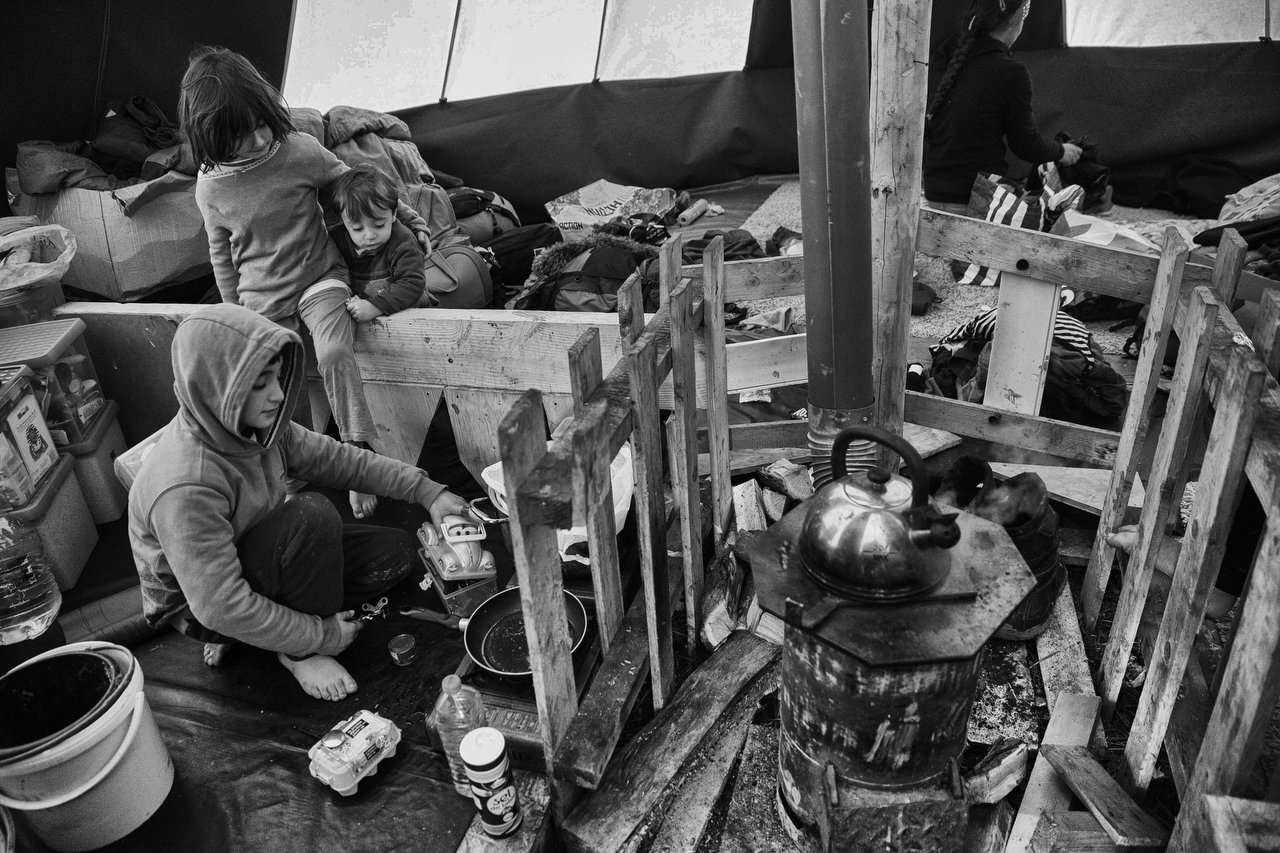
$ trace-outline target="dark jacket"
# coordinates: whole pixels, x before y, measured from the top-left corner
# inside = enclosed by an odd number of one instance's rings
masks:
[[[425,257],[412,231],[400,221],[392,223],[392,233],[386,244],[373,254],[360,255],[345,227],[337,226],[330,232],[347,266],[353,291],[371,302],[387,315],[418,305],[426,285],[424,270]]]
[[[1006,45],[990,36],[980,36],[974,42],[946,100],[936,110],[926,126],[923,155],[923,183],[926,199],[936,202],[967,203],[973,182],[979,172],[1007,175],[1006,142],[1014,155],[1032,164],[1056,161],[1063,157],[1063,144],[1040,135],[1033,113],[1031,78],[1025,66],[1014,58]],[[937,80],[945,71],[952,44],[949,40],[931,63],[931,92],[936,89]]]

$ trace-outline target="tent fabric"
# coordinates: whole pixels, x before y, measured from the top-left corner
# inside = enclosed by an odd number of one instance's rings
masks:
[[[428,163],[473,185],[500,192],[514,203],[523,222],[547,221],[544,202],[601,178],[628,185],[681,188],[719,183],[755,174],[796,172],[796,126],[793,76],[790,68],[732,72],[661,80],[602,82],[395,111],[407,124]]]

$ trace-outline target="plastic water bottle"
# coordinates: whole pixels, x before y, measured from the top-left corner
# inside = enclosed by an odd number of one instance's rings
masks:
[[[455,788],[460,795],[472,799],[471,785],[460,751],[460,743],[468,732],[486,725],[486,714],[481,695],[474,687],[463,685],[458,675],[447,675],[442,682],[442,690],[434,708],[432,716],[437,733],[443,745],[450,769]]]
[[[11,515],[2,515],[0,519],[0,645],[6,645],[36,638],[45,632],[56,618],[62,601],[55,577],[45,561],[43,544],[38,529]]]

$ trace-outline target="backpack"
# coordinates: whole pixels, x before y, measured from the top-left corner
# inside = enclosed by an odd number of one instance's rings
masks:
[[[501,195],[491,191],[464,187],[453,188],[447,192],[457,223],[475,246],[488,246],[494,238],[521,225],[519,218],[511,202]]]
[[[583,241],[562,243],[547,250],[537,261],[526,287],[506,304],[510,309],[575,311],[612,313],[617,311],[617,294],[623,283],[647,261],[656,257],[656,250],[629,240],[594,234]],[[641,286],[645,312],[658,311],[659,285],[656,276],[656,264],[649,264],[649,274],[642,273]]]
[[[418,183],[405,185],[405,201],[427,221],[432,247],[436,249],[461,245],[470,246],[471,242],[458,223],[447,191],[442,187],[433,183]]]
[[[492,239],[488,247],[496,258],[497,264],[494,279],[494,287],[499,302],[504,303],[517,295],[529,277],[535,258],[540,250],[562,242],[564,238],[558,228],[548,223],[537,223],[508,230]]]
[[[687,264],[701,264],[703,253],[708,245],[718,236],[724,237],[724,261],[731,261],[766,257],[765,251],[750,232],[740,228],[733,229],[714,229],[705,231],[701,236],[687,238],[682,245],[682,263]]]
[[[471,245],[453,245],[434,249],[427,257],[425,267],[426,287],[418,307],[463,308],[488,308],[493,302],[493,285],[488,262]]]

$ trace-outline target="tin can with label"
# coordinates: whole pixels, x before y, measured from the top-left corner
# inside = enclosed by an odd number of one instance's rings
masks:
[[[483,830],[492,837],[499,838],[510,836],[518,830],[522,819],[522,813],[502,733],[494,727],[481,727],[471,731],[462,739],[459,750],[471,785],[472,796],[480,814]]]

